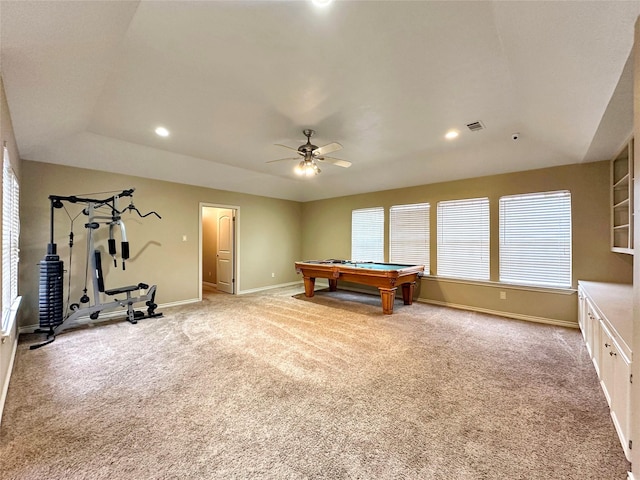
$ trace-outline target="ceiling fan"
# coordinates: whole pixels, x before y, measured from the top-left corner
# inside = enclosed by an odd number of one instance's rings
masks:
[[[325,155],[343,149],[340,143],[334,142],[321,147],[311,144],[310,139],[316,132],[311,129],[306,129],[302,132],[307,138],[307,143],[296,148],[280,144],[275,145],[297,152],[298,156],[273,160],[266,162],[269,163],[291,160],[300,160],[294,170],[298,175],[305,176],[312,176],[322,172],[316,162],[323,162],[332,164],[340,167],[347,168],[351,166],[351,162],[331,157]]]

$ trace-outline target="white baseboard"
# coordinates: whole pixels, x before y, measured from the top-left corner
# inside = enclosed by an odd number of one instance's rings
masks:
[[[628,473],[628,476],[627,480],[634,480],[635,478],[632,472],[630,470]]]
[[[204,281],[203,280],[203,285],[209,286],[215,288],[217,288],[217,283],[210,282]]]
[[[294,281],[296,282],[291,282],[263,287],[253,288],[255,289],[242,290],[236,293],[240,295],[255,293],[275,289],[285,287],[297,285],[301,285],[303,281]]]
[[[172,307],[185,305],[195,303],[202,301],[198,298],[193,298],[191,299],[183,300],[179,301],[162,304],[158,305],[157,309],[167,308]]]
[[[418,298],[417,301],[424,303],[431,304],[465,310],[494,315],[503,317],[532,322],[579,329],[578,323],[571,322],[563,320],[520,314],[476,307],[432,300],[422,298]]]
[[[572,328],[580,328],[577,323],[561,320],[514,313],[499,311],[477,307],[433,300],[423,298],[419,298],[415,300],[418,302],[436,305],[494,315],[503,317],[532,322]],[[375,295],[380,295],[375,287],[366,288],[349,285],[347,286],[341,285],[339,289],[361,293]],[[318,282],[316,280],[316,287]]]
[[[83,316],[78,318],[73,324],[79,326],[92,324],[96,325],[103,321],[110,320],[110,319],[126,317],[126,308],[121,310],[114,310],[100,314],[99,319],[95,320],[90,319],[89,316]],[[197,298],[161,304],[156,309],[160,313],[161,308],[166,308],[185,305],[202,301]],[[41,327],[37,324],[33,324],[31,325],[23,326],[19,327],[18,334],[27,334],[32,333]]]
[[[419,298],[415,300],[418,302],[436,305],[494,315],[503,317],[532,322],[572,328],[580,328],[577,323],[561,320],[514,313],[499,311],[477,307],[433,300],[423,298]],[[366,294],[379,295],[378,291],[373,286],[369,289],[365,288],[360,288],[351,285],[347,286],[340,286],[340,289]]]
[[[421,298],[417,298],[418,302],[483,313],[514,319],[565,327],[574,328],[580,328],[577,323],[561,320],[493,310],[470,306],[432,300]],[[261,292],[286,287],[297,285],[302,285],[302,281],[295,281],[281,284],[240,291],[236,294],[241,295]],[[185,305],[202,301],[197,298],[161,304],[157,308],[159,309]],[[349,286],[347,288],[341,287],[341,289],[362,293],[377,295],[379,293],[372,289],[360,288]],[[100,318],[105,320],[119,317],[123,315],[123,311],[119,310],[105,313]],[[19,333],[30,333],[39,328],[38,324],[19,327]],[[77,323],[79,325],[95,322],[87,316],[79,319]],[[316,280],[316,286],[324,287],[328,287],[328,283],[322,279]]]

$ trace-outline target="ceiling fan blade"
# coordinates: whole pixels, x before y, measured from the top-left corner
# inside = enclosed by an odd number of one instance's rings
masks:
[[[295,160],[297,161],[301,159],[294,157],[287,157],[289,158],[284,158],[273,160],[268,161],[265,163],[272,163],[276,162],[285,161]]]
[[[304,153],[300,152],[298,149],[281,144],[273,144],[276,146],[282,147],[288,149],[288,150],[292,150],[299,154],[299,155],[304,156]]]
[[[334,152],[342,149],[343,148],[341,144],[336,142],[320,147],[313,150],[313,155],[316,156],[322,156],[328,153]]]
[[[352,164],[351,162],[344,160],[331,157],[324,157],[322,158],[317,158],[315,159],[319,161],[328,163],[345,168],[349,168]]]

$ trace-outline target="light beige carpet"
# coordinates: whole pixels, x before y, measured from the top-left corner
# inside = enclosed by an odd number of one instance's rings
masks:
[[[320,292],[308,300],[297,287],[250,296],[210,295],[203,303],[165,310],[163,318],[142,320],[136,325],[118,321],[63,333],[52,344],[31,352],[27,347],[41,338],[32,334],[21,338],[0,432],[0,476],[4,479],[483,479],[536,479],[625,480],[628,467],[609,415],[607,405],[578,330],[529,323],[421,304],[406,306],[397,301],[394,316],[382,315],[379,297],[345,292]]]

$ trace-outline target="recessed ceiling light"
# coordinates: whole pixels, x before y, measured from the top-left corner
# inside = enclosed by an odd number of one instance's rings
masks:
[[[155,133],[159,136],[164,137],[168,137],[170,132],[164,127],[160,126],[155,129]]]
[[[330,4],[333,0],[312,0],[312,3],[317,6],[322,7],[324,7]]]
[[[458,132],[455,130],[451,130],[447,132],[445,136],[446,139],[453,139],[459,136],[459,132]]]

